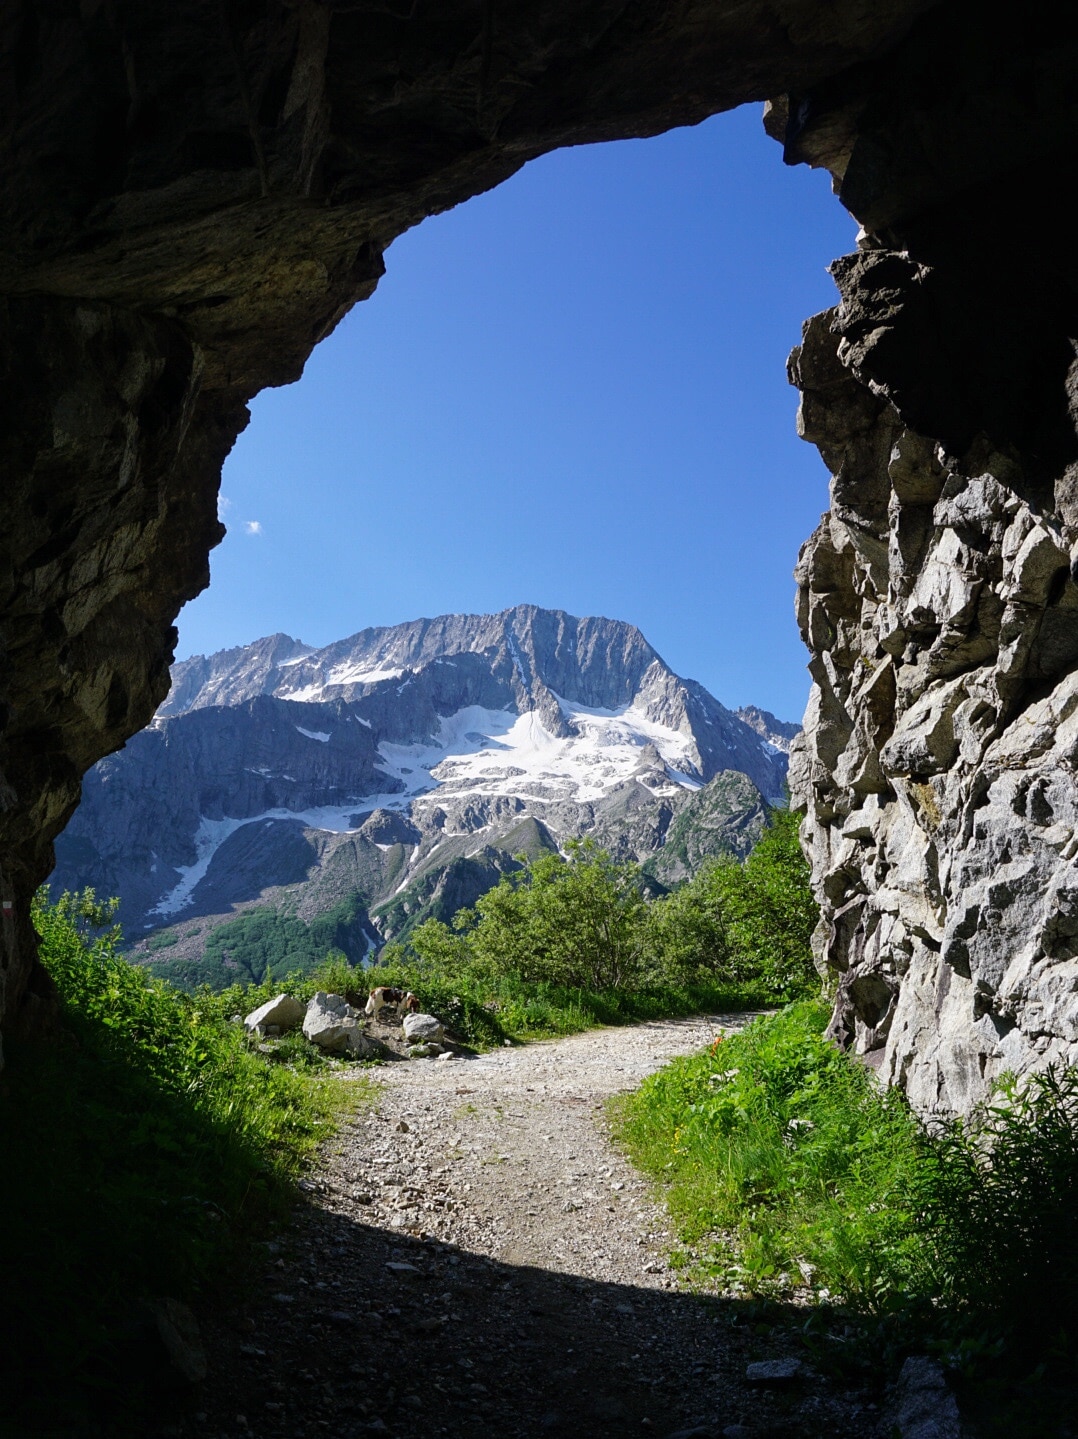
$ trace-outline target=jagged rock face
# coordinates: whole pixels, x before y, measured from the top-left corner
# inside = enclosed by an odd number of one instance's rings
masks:
[[[835,263],[840,305],[808,322],[790,374],[802,393],[799,427],[833,470],[831,506],[798,562],[798,619],[812,656],[813,694],[790,769],[824,916],[817,936],[821,966],[838,983],[833,1032],[866,1055],[923,1110],[966,1110],[1000,1073],[1078,1059],[1078,585],[1076,263],[1047,238],[1044,215],[1022,207],[1075,136],[1076,112],[1068,88],[1078,54],[1073,23],[1053,32],[1016,26],[1006,37],[988,38],[965,7],[945,7],[925,19],[889,59],[788,105],[787,154],[828,164],[868,232],[858,253]]]
[[[791,86],[806,86],[889,46],[925,6],[923,0],[839,1],[823,10],[811,0],[719,7],[709,0],[435,4],[362,0],[141,0],[137,6],[73,0],[12,0],[0,20],[0,103],[5,141],[0,167],[0,348],[3,363],[1,483],[6,509],[0,548],[0,891],[3,901],[0,1013],[29,1026],[48,987],[35,967],[28,899],[51,867],[52,841],[77,802],[82,773],[147,722],[167,691],[175,614],[207,581],[207,552],[220,536],[214,506],[221,462],[247,418],[246,403],[260,388],[296,379],[313,345],[378,282],[385,246],[417,221],[496,184],[533,157],[559,145],[655,133]]]
[[[801,727],[797,724],[781,721],[769,711],[763,710],[756,706],[743,706],[736,711],[737,717],[770,745],[775,750],[785,754],[789,754],[792,742],[799,735]]]
[[[367,630],[317,650],[280,634],[208,657],[198,656],[173,666],[173,687],[157,715],[160,720],[212,706],[232,706],[262,695],[305,704],[361,701],[364,718],[377,724],[380,740],[409,744],[436,733],[443,719],[470,706],[519,715],[535,713],[548,735],[569,739],[593,709],[597,721],[630,711],[644,726],[653,725],[662,754],[651,755],[660,785],[671,783],[670,766],[699,782],[726,768],[745,772],[768,799],[780,796],[786,769],[782,748],[770,742],[768,720],[779,734],[798,730],[754,708],[752,724],[728,710],[700,684],[676,676],[635,626],[602,617],[577,618],[562,611],[523,605],[492,615],[451,615]]]

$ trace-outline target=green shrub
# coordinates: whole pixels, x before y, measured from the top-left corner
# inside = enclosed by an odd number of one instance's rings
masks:
[[[645,904],[637,865],[619,864],[590,841],[569,843],[566,857],[546,852],[529,862],[522,871],[508,875],[478,900],[474,911],[463,911],[454,924],[466,928],[468,944],[474,962],[494,976],[514,975],[526,982],[554,983],[568,988],[601,990],[635,986],[643,976]]]
[[[0,1101],[0,1151],[4,1156],[1,1225],[8,1245],[0,1307],[1,1349],[27,1396],[89,1385],[122,1359],[122,1334],[145,1295],[193,1296],[228,1270],[257,1232],[286,1211],[292,1199],[292,1179],[329,1124],[341,1097],[328,1083],[264,1061],[220,1011],[155,980],[118,956],[115,931],[91,939],[90,930],[109,915],[91,896],[63,896],[56,905],[35,905],[42,959],[60,994],[65,1038],[58,1044],[10,1044]],[[15,1381],[4,1405],[17,1402]]]
[[[808,869],[797,844],[797,819],[784,811],[773,811],[769,828],[744,865],[731,860],[714,863],[678,892],[647,901],[643,876],[637,864],[619,863],[589,841],[570,844],[566,856],[546,852],[530,860],[519,855],[522,865],[455,918],[452,927],[435,918],[418,925],[404,945],[390,945],[379,958],[380,968],[400,967],[402,971],[471,976],[475,980],[551,987],[567,993],[659,995],[662,989],[713,992],[750,987],[757,1002],[790,999],[819,987],[808,944],[819,913],[808,888]]]
[[[942,1344],[973,1336],[1008,1336],[1012,1346],[1058,1350],[1061,1332],[1078,1332],[1078,1072],[1052,1072],[1004,1084],[991,1104],[965,1122],[921,1124],[896,1090],[881,1091],[870,1070],[823,1038],[827,1012],[820,1003],[802,1003],[760,1019],[697,1056],[676,1060],[614,1106],[616,1131],[635,1162],[662,1181],[668,1204],[701,1272],[761,1294],[809,1282],[818,1294],[875,1313],[914,1316],[922,1344],[934,1333]]]
[[[711,862],[678,891],[652,904],[649,915],[650,950],[663,973],[684,978],[705,973],[732,983],[754,981],[763,985],[772,999],[783,1002],[809,994],[819,986],[810,951],[810,938],[820,915],[809,887],[809,866],[800,852],[797,815],[777,808],[769,813],[769,826],[743,864],[729,858]]]
[[[1042,1346],[1062,1333],[1078,1339],[1078,1069],[1051,1068],[1020,1083],[1005,1077],[990,1103],[974,1114],[970,1122],[935,1126],[924,1132],[912,1193],[919,1229],[928,1237],[921,1281],[923,1289],[953,1312],[1005,1319],[1006,1327]]]

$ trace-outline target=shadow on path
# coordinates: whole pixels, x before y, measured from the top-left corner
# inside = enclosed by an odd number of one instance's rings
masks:
[[[213,1369],[198,1415],[164,1424],[155,1433],[165,1435],[336,1436],[341,1439],[423,1433],[465,1439],[488,1434],[555,1439],[679,1433],[761,1439],[867,1436],[877,1433],[876,1395],[863,1391],[840,1392],[810,1372],[786,1388],[749,1385],[746,1363],[798,1352],[787,1331],[760,1324],[754,1306],[589,1279],[501,1262],[435,1241],[394,1236],[312,1206],[299,1213],[279,1256],[271,1253],[262,1297],[206,1326]]]

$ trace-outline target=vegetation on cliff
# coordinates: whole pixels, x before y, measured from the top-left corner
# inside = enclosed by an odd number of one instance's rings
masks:
[[[191,992],[203,986],[221,991],[234,985],[269,984],[294,974],[311,974],[319,968],[330,954],[339,954],[353,963],[363,956],[370,943],[362,927],[367,913],[354,895],[307,922],[293,915],[265,905],[250,909],[211,930],[200,959],[151,959],[147,967],[155,976]],[[151,940],[150,949],[173,947],[167,944],[154,946]]]

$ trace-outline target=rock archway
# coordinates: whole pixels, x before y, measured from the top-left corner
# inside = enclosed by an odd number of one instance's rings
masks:
[[[35,966],[28,907],[89,766],[144,724],[166,692],[177,609],[206,584],[220,468],[258,389],[296,379],[313,345],[378,282],[385,246],[412,224],[501,181],[529,159],[559,145],[654,133],[769,96],[768,124],[790,163],[825,164],[866,232],[859,251],[836,265],[841,304],[810,322],[790,373],[803,392],[802,427],[835,472],[832,508],[800,561],[801,615],[816,684],[797,780],[825,914],[820,955],[840,976],[835,1027],[926,1104],[964,1105],[996,1070],[1074,1049],[1078,1011],[1070,977],[1078,947],[1078,890],[1070,888],[1074,784],[1067,739],[1078,647],[1070,551],[1078,536],[1073,353],[1075,276],[1062,217],[1076,114],[1074,24],[1038,4],[990,25],[971,3],[672,0],[542,0],[142,0],[13,0],[0,23],[0,94],[6,142],[0,172],[3,536],[0,542],[0,889],[4,903],[0,1020],[27,1030],[48,1017],[48,987]]]

